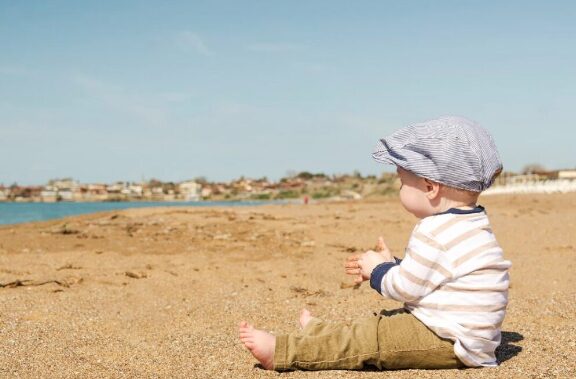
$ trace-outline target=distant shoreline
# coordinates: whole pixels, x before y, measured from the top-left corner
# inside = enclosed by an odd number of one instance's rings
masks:
[[[293,203],[293,201],[279,200],[262,201],[256,200],[245,200],[239,201],[196,201],[192,202],[188,201],[113,201],[75,202],[71,201],[53,202],[0,202],[0,226],[16,225],[29,222],[53,220],[71,216],[126,209],[161,207],[220,207],[257,206],[271,204],[280,204]]]

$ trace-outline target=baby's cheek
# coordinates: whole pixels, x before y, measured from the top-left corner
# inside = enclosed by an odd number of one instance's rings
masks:
[[[404,208],[410,213],[416,216],[416,217],[420,217],[424,209],[424,205],[421,200],[416,193],[409,193],[406,189],[400,193],[400,200]]]

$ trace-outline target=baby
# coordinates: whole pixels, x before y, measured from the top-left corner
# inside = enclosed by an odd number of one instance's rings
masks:
[[[444,117],[403,128],[380,141],[373,156],[377,161],[396,165],[401,184],[400,201],[406,210],[420,219],[413,230],[402,260],[393,257],[381,237],[377,249],[348,259],[344,267],[357,283],[369,280],[370,286],[384,297],[404,302],[403,308],[347,323],[328,323],[313,317],[304,309],[299,317],[302,330],[286,335],[274,336],[243,321],[240,325],[240,339],[265,369],[281,371],[290,370],[361,369],[370,365],[382,369],[419,369],[497,366],[495,351],[501,340],[501,328],[508,300],[510,262],[504,260],[502,251],[492,231],[485,209],[476,203],[480,193],[489,187],[503,168],[495,144],[487,131],[472,121],[459,117]]]

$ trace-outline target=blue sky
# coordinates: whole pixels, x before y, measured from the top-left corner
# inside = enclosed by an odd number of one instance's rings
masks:
[[[519,172],[526,164],[538,163],[550,169],[576,167],[576,4],[569,1],[339,1],[335,0],[281,1],[104,1],[100,2],[0,0],[0,183],[41,184],[54,177],[73,177],[83,182],[137,181],[145,178],[178,181],[202,175],[211,180],[227,180],[241,176],[279,178],[292,171],[377,174],[388,168],[372,161],[370,154],[378,139],[407,124],[449,114],[463,115],[479,122],[493,133],[506,169]]]

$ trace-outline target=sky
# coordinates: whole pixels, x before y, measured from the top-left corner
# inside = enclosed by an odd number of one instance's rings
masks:
[[[290,172],[309,171],[329,174],[350,173],[358,169],[364,176],[393,170],[370,159],[377,140],[406,125],[445,115],[462,115],[478,122],[493,134],[506,170],[516,172],[533,163],[552,169],[576,168],[576,1],[497,1],[445,0],[433,1],[341,0],[85,1],[0,0],[0,183],[29,185],[46,183],[51,178],[71,177],[82,182],[138,181],[153,178],[168,181],[180,181],[202,176],[213,181],[225,181],[242,176],[276,180]]]

